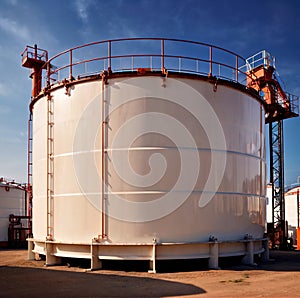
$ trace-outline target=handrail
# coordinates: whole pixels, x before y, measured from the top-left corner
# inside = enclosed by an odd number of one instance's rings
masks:
[[[231,51],[221,47],[201,42],[167,38],[121,38],[123,39],[106,40],[93,42],[71,48],[59,53],[52,57],[45,63],[49,67],[42,67],[47,69],[45,82],[42,86],[50,86],[65,79],[85,76],[91,73],[95,74],[99,74],[106,70],[117,72],[121,72],[125,70],[135,71],[139,68],[145,68],[153,70],[161,70],[165,69],[180,72],[185,72],[204,75],[205,74],[211,77],[222,78],[245,85],[247,76],[250,80],[247,70],[243,71],[239,65],[246,65],[247,61],[241,56]],[[180,47],[190,45],[189,51],[193,50],[193,55],[184,55],[178,54],[178,51],[185,53]],[[82,50],[88,50],[92,54],[90,59],[84,56],[79,56]],[[118,62],[128,63],[128,58],[131,58],[131,67],[125,67],[117,66]],[[136,44],[129,44],[132,42],[139,42],[142,47],[146,44],[147,52],[136,47]],[[101,50],[106,54],[99,55],[99,49],[96,48],[93,54],[93,47],[101,46]],[[93,72],[85,69],[81,71],[77,68],[81,66],[88,68],[94,68]],[[190,64],[194,64],[182,68],[180,64]],[[157,59],[153,68],[152,66],[152,59]],[[149,58],[148,62],[136,60]],[[103,60],[103,67],[96,63]],[[62,71],[66,71],[62,77],[60,75]],[[200,70],[197,66],[201,64]],[[119,53],[114,54],[114,50]],[[57,75],[59,79],[54,78]],[[176,59],[178,61],[176,67]]]
[[[22,59],[26,58],[24,57],[32,58],[36,58],[38,59],[46,62],[48,59],[48,55],[47,51],[44,50],[37,47],[28,46],[28,44],[21,54]]]
[[[299,115],[299,97],[295,95],[291,94],[287,92],[284,93],[287,95],[288,102],[290,103],[290,111],[298,115]]]
[[[275,57],[273,56],[265,50],[263,50],[259,52],[246,59],[246,64],[248,69],[247,70],[249,71],[255,68],[255,67],[263,65],[265,67],[271,66],[275,69],[276,69],[275,64]]]
[[[121,72],[134,72],[142,69],[153,71],[160,71],[164,74],[168,72],[186,73],[206,76],[209,78],[227,80],[248,87],[256,84],[257,79],[256,75],[251,71],[255,68],[261,66],[265,67],[272,66],[275,70],[275,58],[264,50],[246,59],[239,55],[231,51],[221,47],[201,42],[177,39],[165,38],[123,38],[119,39],[97,41],[77,46],[66,50],[57,54],[48,60],[48,52],[36,47],[27,46],[22,55],[22,57],[32,54],[33,49],[36,56],[44,64],[39,68],[41,78],[43,69],[47,69],[45,79],[42,83],[42,88],[49,88],[66,80],[72,81],[77,77],[78,79],[95,75],[99,75],[106,71],[110,74]],[[298,110],[298,97],[294,96],[288,96],[288,100],[290,104],[291,111]],[[104,62],[102,66],[98,65],[100,61]],[[135,43],[139,43],[137,47]],[[101,47],[100,50],[96,47]]]

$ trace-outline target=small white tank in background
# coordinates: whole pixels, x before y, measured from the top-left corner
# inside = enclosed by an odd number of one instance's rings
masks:
[[[9,181],[3,178],[0,178],[0,246],[8,246],[9,239],[8,232],[10,222],[9,218],[11,214],[18,216],[26,216],[26,193],[24,185],[18,184],[13,181]]]

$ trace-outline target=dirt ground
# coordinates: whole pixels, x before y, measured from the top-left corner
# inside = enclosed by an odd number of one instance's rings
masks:
[[[160,273],[152,274],[139,265],[132,263],[124,265],[122,271],[114,269],[115,265],[108,264],[105,269],[91,272],[84,268],[84,264],[74,263],[67,261],[62,266],[44,267],[44,261],[27,261],[27,250],[8,250],[0,249],[0,297],[18,297],[22,296],[39,297],[139,297],[203,297],[295,297],[300,296],[300,251],[270,251],[270,261],[253,266],[243,266],[228,262],[224,264],[221,270],[209,270],[204,267],[199,269],[197,262],[190,262],[188,266],[180,262],[157,265]]]

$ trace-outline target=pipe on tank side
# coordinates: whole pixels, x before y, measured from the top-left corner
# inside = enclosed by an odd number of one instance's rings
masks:
[[[101,181],[102,185],[101,196],[101,202],[102,208],[101,213],[102,221],[101,226],[102,224],[101,231],[101,237],[99,238],[103,239],[107,238],[107,236],[105,232],[105,194],[104,190],[105,186],[105,131],[105,127],[107,123],[105,119],[105,97],[104,93],[105,89],[105,85],[109,83],[107,81],[108,77],[108,73],[107,71],[103,71],[102,76],[102,101],[101,105],[102,113],[102,117],[101,138]]]

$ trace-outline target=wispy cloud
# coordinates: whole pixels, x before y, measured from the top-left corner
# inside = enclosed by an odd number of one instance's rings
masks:
[[[27,27],[23,26],[15,21],[16,20],[9,19],[4,17],[0,17],[0,29],[1,29],[9,34],[10,34],[16,37],[17,38],[24,40],[28,40],[30,37],[30,32]]]
[[[76,0],[74,4],[75,4],[75,8],[78,16],[82,21],[82,22],[86,23],[88,20],[88,11],[90,7],[91,5],[92,7],[93,1],[91,0]]]
[[[13,6],[16,6],[18,4],[18,0],[6,0],[7,3]]]
[[[0,83],[0,96],[5,96],[7,93],[7,89],[3,83]]]

